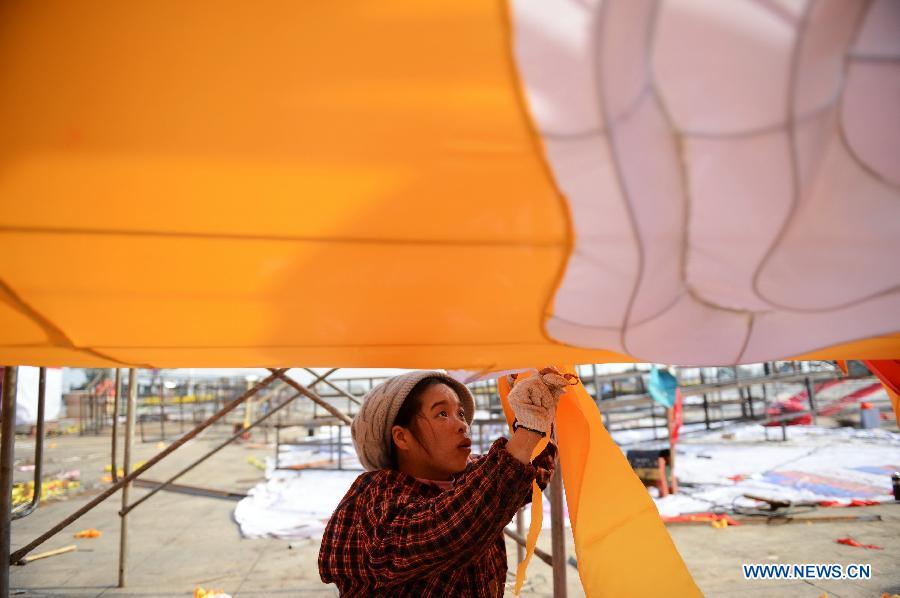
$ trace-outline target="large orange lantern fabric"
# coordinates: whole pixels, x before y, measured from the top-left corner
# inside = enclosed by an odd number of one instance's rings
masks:
[[[50,2],[0,6],[0,84],[10,92],[0,98],[0,362],[37,365],[238,366],[313,365],[488,368],[635,360],[682,364],[726,364],[792,357],[893,359],[900,353],[900,116],[896,2],[851,0],[784,3],[702,0],[588,0],[428,3],[199,2]]]

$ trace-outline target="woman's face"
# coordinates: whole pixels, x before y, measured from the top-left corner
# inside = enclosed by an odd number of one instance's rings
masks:
[[[397,443],[400,450],[405,449],[404,460],[413,466],[414,475],[430,479],[445,480],[465,469],[471,452],[471,440],[469,436],[469,427],[461,404],[454,390],[445,384],[434,384],[427,388],[421,396],[421,408],[418,415],[414,420],[418,441],[406,431],[407,442]]]

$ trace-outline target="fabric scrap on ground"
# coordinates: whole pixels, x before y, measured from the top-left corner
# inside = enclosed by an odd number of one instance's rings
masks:
[[[869,549],[876,549],[880,550],[884,548],[876,545],[868,544],[863,544],[849,537],[841,538],[836,540],[837,543],[851,546]]]

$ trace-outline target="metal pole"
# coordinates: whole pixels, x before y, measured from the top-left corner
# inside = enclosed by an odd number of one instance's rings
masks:
[[[84,416],[86,411],[85,402],[85,394],[79,394],[78,398],[79,412],[79,436],[84,436]]]
[[[516,512],[516,534],[519,536],[524,538],[524,527],[523,508]],[[516,543],[517,553],[517,563],[521,563],[525,557],[525,547],[518,543]]]
[[[95,411],[96,417],[96,432],[98,435],[102,433],[102,430],[105,424],[106,408],[106,397],[102,394],[98,392],[96,395],[96,407]]]
[[[329,451],[330,461],[334,462],[335,458],[334,447],[335,444],[334,427],[330,425],[328,426],[329,432]]]
[[[709,411],[708,394],[704,392],[702,396],[703,402],[704,416],[705,426],[708,431],[711,428],[709,415]],[[703,368],[700,368],[699,373],[700,381],[701,385],[706,385],[706,379],[705,374]]]
[[[756,415],[753,411],[753,386],[748,386],[747,389],[747,406],[750,407],[750,419],[755,421]]]
[[[342,471],[342,455],[343,451],[342,449],[343,445],[343,441],[342,434],[343,426],[340,422],[337,427],[337,433],[338,443],[337,447],[338,451],[338,455],[337,459],[338,463],[337,469]]]
[[[93,423],[93,390],[88,390],[85,399],[85,422],[84,426],[85,430],[85,435],[89,435],[92,431]]]
[[[160,390],[159,398],[160,412],[160,429],[161,439],[164,441],[166,437],[165,434],[165,407],[164,403],[165,397],[165,390],[163,378],[161,372],[159,376]]]
[[[275,470],[279,470],[280,460],[280,437],[281,423],[276,424],[275,433],[275,442],[276,446],[275,457]]]
[[[666,408],[665,410],[667,423],[669,446],[669,466],[670,476],[669,485],[671,493],[674,494],[678,492],[677,479],[676,480],[675,469],[676,445],[673,441],[674,429],[675,429],[674,412],[674,408]]]
[[[123,473],[126,477],[130,474],[131,453],[134,442],[134,430],[137,393],[136,372],[135,368],[129,368],[129,389],[126,413],[125,444],[123,458]],[[127,520],[126,515],[120,515],[120,539],[119,554],[118,587],[122,588],[126,587],[127,545]],[[127,506],[131,483],[125,483],[122,487],[122,492],[121,496],[123,508]]]
[[[805,377],[805,385],[808,397],[808,402],[809,402],[813,425],[817,425],[816,403],[815,396],[815,391],[814,386],[811,382],[809,377]]]
[[[557,456],[554,474],[550,481],[551,540],[552,544],[553,592],[554,598],[565,598],[567,593],[566,574],[566,561],[565,532],[563,506],[563,484],[561,474],[561,465]]]
[[[117,463],[117,439],[118,423],[119,405],[121,393],[121,368],[115,368],[115,377],[114,400],[112,421],[111,444],[111,477],[113,482],[118,482]]]
[[[2,399],[0,403],[0,415],[2,419],[0,431],[0,517],[2,517],[2,530],[0,530],[0,597],[5,598],[9,596],[11,525],[11,515],[13,476],[15,417],[17,377],[17,367],[5,366],[3,374]],[[36,492],[40,492],[40,488],[36,488]]]
[[[43,453],[43,446],[45,422],[45,400],[46,378],[46,368],[42,367],[39,370],[37,424],[35,450],[34,489],[32,500],[29,505],[25,506],[13,511],[11,516],[12,520],[19,519],[29,515],[36,509],[40,502],[42,483]]]
[[[11,555],[10,560],[14,563],[102,502],[125,485],[129,483],[187,442],[197,436],[204,430],[217,422],[243,403],[246,399],[253,395],[281,375],[284,369],[277,369],[246,392],[229,403],[219,412],[208,419],[152,457],[143,465],[125,476],[116,483],[109,487],[76,511],[30,543],[21,548]]]
[[[718,409],[720,423],[720,427],[724,427],[724,411],[725,407],[722,403],[722,394],[720,382],[721,382],[721,368],[715,368],[716,374],[716,386],[721,390],[717,390],[716,395],[716,405]]]
[[[740,386],[738,386],[739,399],[741,412],[741,419],[746,419],[747,417],[746,399],[745,395],[744,388]]]

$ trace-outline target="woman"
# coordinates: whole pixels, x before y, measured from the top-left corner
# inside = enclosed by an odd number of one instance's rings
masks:
[[[451,377],[437,371],[418,371],[391,378],[368,393],[352,425],[353,441],[361,462],[368,471],[358,477],[336,509],[326,527],[319,554],[319,571],[323,582],[336,584],[342,596],[503,596],[508,564],[502,531],[517,511],[530,500],[533,480],[543,488],[552,474],[556,448],[551,444],[530,464],[529,458],[540,439],[549,432],[566,379],[554,373],[532,376],[515,384],[508,398],[518,421],[513,436],[496,440],[487,454],[472,459],[469,427],[474,415],[474,401],[469,389]]]

